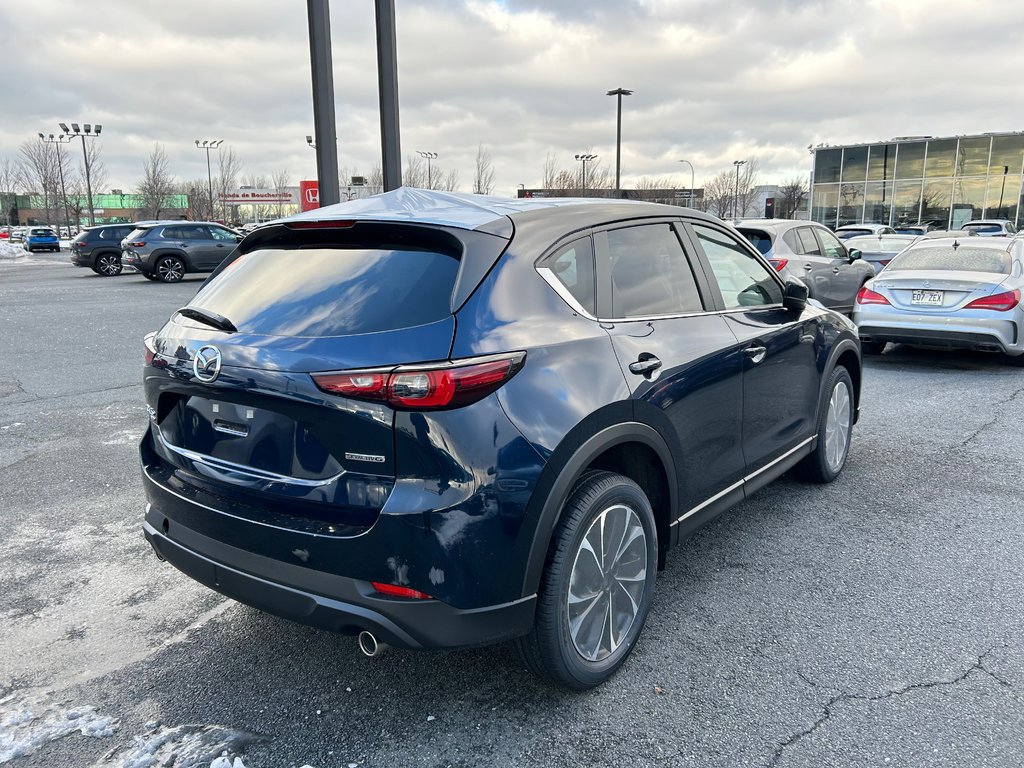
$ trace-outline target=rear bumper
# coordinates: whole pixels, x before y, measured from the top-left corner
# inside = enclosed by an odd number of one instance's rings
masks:
[[[858,332],[862,341],[903,343],[941,349],[968,349],[980,351],[999,351],[1012,355],[1024,354],[1024,340],[1014,319],[1018,310],[1007,313],[999,313],[1002,317],[967,317],[957,318],[939,315],[931,317],[917,315],[889,314],[876,310],[868,312],[858,311],[854,318],[858,326]]]
[[[255,556],[192,532],[182,532],[179,525],[169,524],[166,533],[162,530],[162,515],[151,507],[143,526],[145,536],[158,555],[187,575],[226,596],[272,614],[304,624],[344,634],[369,631],[382,641],[395,646],[410,648],[451,648],[484,645],[525,634],[533,624],[536,595],[507,604],[473,609],[458,609],[437,600],[408,600],[379,597],[368,582],[311,571],[307,576],[310,586],[304,589],[274,582],[274,573],[281,569],[282,563]],[[171,535],[188,539],[205,538],[205,549],[218,551],[225,561],[244,561],[261,572],[251,573],[228,565],[223,561],[202,555]]]

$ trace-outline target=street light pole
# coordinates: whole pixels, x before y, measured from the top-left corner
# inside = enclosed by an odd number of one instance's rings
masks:
[[[67,197],[65,182],[63,174],[63,165],[61,152],[60,148],[62,144],[70,143],[72,138],[64,134],[55,137],[52,133],[46,138],[43,133],[39,132],[38,135],[41,141],[48,144],[54,144],[56,148],[63,205],[65,216],[65,225],[68,231],[69,240],[72,236],[71,231]]]
[[[375,11],[378,75],[379,104],[381,132],[383,186],[385,193],[402,187],[397,56],[395,0],[375,0]]]
[[[586,168],[587,162],[597,159],[597,154],[576,154],[575,159],[582,162],[581,185],[581,196],[586,197],[586,189],[587,181]]]
[[[332,58],[329,5],[328,0],[307,0],[307,10],[310,45],[314,123],[314,133],[316,140],[317,174],[320,206],[329,206],[340,202],[340,189]]]
[[[617,119],[616,142],[616,165],[615,188],[616,192],[620,190],[621,129],[622,103],[622,97],[634,94],[632,90],[620,88],[608,91],[606,95],[617,97]]]
[[[198,138],[195,142],[196,147],[200,149],[205,150],[207,159],[208,169],[208,183],[210,206],[210,219],[213,219],[214,213],[214,202],[212,182],[212,171],[210,159],[210,150],[218,147],[224,140],[202,140],[202,143]],[[224,218],[227,218],[225,214]]]
[[[738,195],[739,179],[740,167],[746,163],[746,160],[737,160],[732,162],[736,169],[736,174],[735,191],[733,209],[733,218],[736,219],[740,218],[738,214]]]
[[[691,174],[691,183],[689,193],[689,205],[686,207],[696,207],[693,205],[694,199],[694,190],[695,182],[694,169],[692,163],[686,159],[682,159],[677,162],[688,164]]]
[[[438,156],[437,152],[423,151],[418,151],[419,155],[427,160],[428,166],[428,178],[427,189],[433,189],[432,182],[432,160],[437,158]]]
[[[92,198],[90,165],[85,145],[85,138],[96,138],[101,133],[102,125],[98,124],[92,126],[89,124],[83,124],[84,130],[83,132],[77,123],[71,123],[70,131],[66,123],[58,123],[65,135],[69,135],[73,132],[75,137],[80,137],[82,141],[83,158],[87,185],[87,201],[89,209],[89,217],[90,225],[95,225],[95,218]]]

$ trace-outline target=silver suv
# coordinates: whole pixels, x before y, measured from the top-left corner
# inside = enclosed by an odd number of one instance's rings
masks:
[[[188,273],[202,273],[211,272],[230,255],[243,236],[215,222],[172,221],[152,223],[137,227],[121,243],[122,265],[134,267],[149,280],[165,282],[178,282]]]
[[[848,249],[827,227],[815,222],[774,219],[742,220],[735,227],[764,255],[784,279],[797,278],[807,284],[810,297],[831,309],[848,314],[853,310],[856,296],[861,286],[875,275],[873,266],[863,261],[859,249]]]

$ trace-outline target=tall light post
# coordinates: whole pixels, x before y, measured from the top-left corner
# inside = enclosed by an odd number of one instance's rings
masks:
[[[56,147],[63,205],[65,216],[65,225],[68,231],[68,239],[72,238],[65,182],[63,174],[63,165],[61,152],[60,148],[62,144],[70,143],[73,139],[65,134],[62,134],[56,137],[51,133],[47,137],[41,131],[37,134],[42,142],[49,144],[54,144]]]
[[[90,225],[95,225],[95,218],[92,198],[90,165],[85,145],[85,138],[97,138],[101,134],[102,125],[98,124],[92,126],[89,124],[83,124],[84,131],[80,129],[79,124],[72,122],[70,130],[66,123],[59,123],[59,126],[66,136],[73,133],[75,137],[80,137],[82,141],[83,159],[84,163],[87,187],[87,200],[89,212],[89,219]]]
[[[586,170],[587,162],[595,160],[598,156],[595,154],[576,154],[574,158],[582,163],[581,180],[581,196],[585,196],[586,192],[587,178]]]
[[[210,218],[212,219],[214,215],[214,202],[212,182],[212,171],[210,157],[210,151],[219,147],[223,140],[201,140],[196,139],[195,142],[196,148],[206,151],[208,170],[208,183],[210,211]]]
[[[694,207],[694,190],[695,182],[694,169],[692,163],[686,159],[682,159],[677,162],[684,163],[689,166],[691,174],[691,183],[689,191],[689,197],[688,199],[689,203],[687,207]]]
[[[740,218],[738,214],[738,197],[739,179],[740,167],[746,163],[746,160],[738,160],[733,161],[736,171],[735,191],[733,209],[733,218],[736,219]]]
[[[617,97],[616,160],[615,190],[620,191],[621,127],[622,105],[622,97],[634,94],[632,90],[620,88],[608,91],[605,95]]]
[[[427,160],[428,168],[428,180],[427,189],[433,189],[432,184],[432,166],[431,164],[433,159],[437,159],[438,155],[436,152],[424,151],[418,151],[419,155]]]

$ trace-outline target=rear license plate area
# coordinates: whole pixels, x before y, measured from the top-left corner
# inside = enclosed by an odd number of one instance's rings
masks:
[[[913,290],[911,298],[912,305],[933,306],[943,306],[944,291],[918,290]]]

